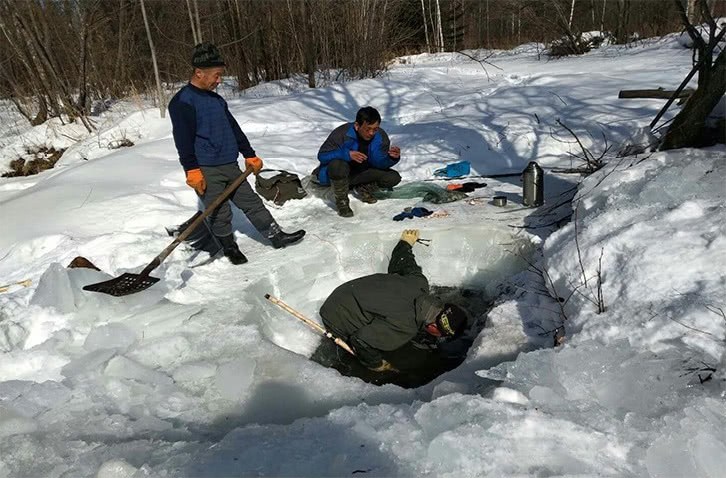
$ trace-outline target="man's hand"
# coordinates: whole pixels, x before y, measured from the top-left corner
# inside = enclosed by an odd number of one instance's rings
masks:
[[[256,157],[246,158],[245,163],[246,168],[251,168],[253,172],[256,176],[259,173],[263,166],[263,162],[261,158],[254,156]]]
[[[206,189],[206,182],[202,173],[200,169],[196,168],[186,172],[186,184],[193,188],[199,196],[203,195]]]
[[[367,160],[367,155],[358,151],[353,151],[352,149],[349,153],[350,157],[351,160],[358,163],[361,163]]]
[[[400,152],[401,154],[400,148],[396,146],[392,146],[388,151],[388,155],[392,158],[396,159],[400,159]]]
[[[401,236],[401,240],[406,242],[413,246],[419,238],[419,229],[407,229],[403,231]]]
[[[384,372],[388,371],[393,372],[399,372],[399,370],[394,367],[388,362],[386,360],[382,360],[380,365],[378,367],[369,369],[375,372]]]

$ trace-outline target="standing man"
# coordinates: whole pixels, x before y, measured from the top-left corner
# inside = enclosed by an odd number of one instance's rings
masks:
[[[400,148],[390,145],[389,137],[384,130],[380,128],[381,117],[378,111],[371,106],[359,109],[354,123],[346,123],[334,129],[321,147],[318,154],[320,165],[313,173],[321,185],[326,186],[331,185],[335,196],[335,202],[338,214],[343,217],[350,217],[354,215],[349,204],[348,192],[350,187],[354,186],[354,192],[363,202],[374,203],[378,200],[372,194],[379,188],[391,188],[399,183],[401,179],[399,173],[391,168],[400,160]]]
[[[382,352],[393,351],[412,341],[422,331],[433,337],[455,338],[462,335],[468,324],[466,311],[453,304],[442,304],[440,300],[430,294],[428,281],[415,259],[412,249],[419,237],[419,230],[404,230],[401,239],[393,250],[387,273],[381,273],[365,276],[345,283],[336,288],[321,306],[320,315],[327,331],[349,343],[361,364],[374,371],[381,372],[394,369],[383,357]]]
[[[172,99],[169,105],[169,112],[173,127],[173,135],[180,161],[186,173],[186,182],[199,195],[205,207],[209,207],[225,188],[242,174],[238,164],[239,152],[245,157],[245,165],[257,175],[262,168],[262,161],[251,147],[247,138],[230,112],[224,99],[214,91],[221,82],[225,64],[216,47],[210,43],[200,43],[194,47],[192,58],[193,74],[189,82]],[[245,215],[255,228],[270,241],[273,247],[281,248],[301,240],[306,233],[303,229],[289,234],[282,231],[251,186],[245,180],[229,198]],[[235,242],[231,227],[232,213],[229,202],[225,201],[210,215],[212,232],[219,239],[226,257],[234,264],[241,264],[248,261]]]

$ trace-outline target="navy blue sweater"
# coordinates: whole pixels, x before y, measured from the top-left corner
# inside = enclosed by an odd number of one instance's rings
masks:
[[[216,166],[236,162],[239,152],[247,159],[256,155],[247,138],[228,109],[226,101],[215,92],[200,89],[188,83],[174,96],[169,104],[169,111],[173,129],[173,136],[181,164],[186,171],[203,166]]]

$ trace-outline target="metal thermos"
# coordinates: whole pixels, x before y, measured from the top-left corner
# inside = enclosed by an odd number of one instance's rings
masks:
[[[522,175],[523,185],[523,203],[525,206],[534,207],[542,205],[544,201],[544,181],[543,170],[536,162],[531,161],[523,171]]]

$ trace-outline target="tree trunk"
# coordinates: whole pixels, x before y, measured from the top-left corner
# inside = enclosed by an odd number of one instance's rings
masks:
[[[316,88],[316,83],[315,75],[316,71],[316,53],[315,34],[312,16],[312,6],[309,0],[302,0],[303,17],[304,25],[304,45],[305,67],[308,79],[308,84],[309,88]]]
[[[80,67],[78,83],[78,94],[77,109],[85,116],[88,112],[87,104],[88,100],[87,79],[87,69],[89,17],[91,15],[87,10],[83,9],[80,16],[80,38],[79,67]]]
[[[723,97],[726,92],[726,50],[722,50],[713,65],[710,84],[705,88],[698,88],[675,118],[665,135],[661,149],[666,150],[698,145],[705,125],[705,120]]]
[[[571,30],[572,29],[572,25],[576,0],[572,0],[569,18],[568,24],[568,28]]]
[[[187,10],[190,23],[193,40],[193,42],[195,46],[200,43],[195,26],[193,14],[191,6],[190,0],[186,0]]]
[[[431,47],[429,37],[427,20],[426,19],[426,15],[425,4],[424,0],[421,0],[421,7],[423,23],[424,27],[425,39],[426,50],[429,54],[431,51]]]
[[[200,20],[198,5],[197,0],[191,0],[193,1],[195,14],[196,23],[197,39],[199,43],[203,42],[202,31],[201,27]]]
[[[436,8],[437,24],[438,32],[439,52],[444,52],[444,43],[443,32],[441,12],[440,4],[439,0],[436,0]]]
[[[140,4],[148,41],[151,53],[157,88],[157,92],[161,118],[165,118],[165,113],[166,107],[163,95],[158,66],[156,58],[156,54],[154,45],[150,30],[145,7],[144,0],[140,0]]]
[[[119,0],[119,12],[118,37],[116,59],[114,70],[114,74],[112,82],[113,86],[113,94],[119,94],[123,88],[122,84],[125,77],[123,72],[124,58],[125,57],[123,48],[124,44],[125,12],[125,0]]]
[[[698,22],[698,10],[696,7],[697,0],[687,0],[686,9],[686,14],[688,19],[691,24],[694,24]]]

